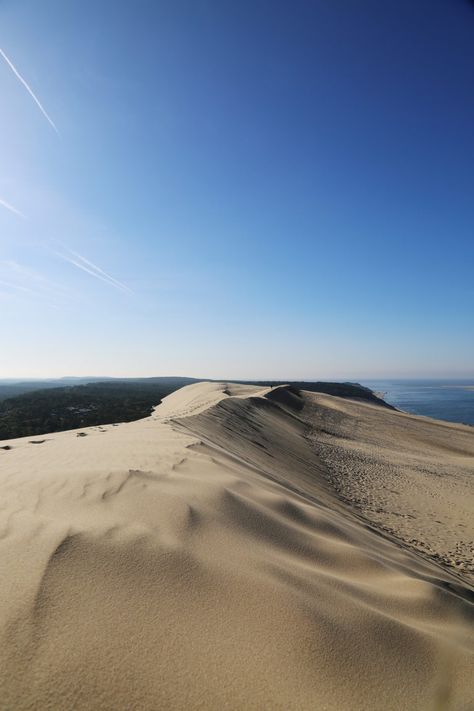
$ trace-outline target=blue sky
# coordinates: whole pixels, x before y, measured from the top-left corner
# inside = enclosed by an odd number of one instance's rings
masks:
[[[0,222],[0,377],[82,375],[187,375],[207,377],[284,378],[474,377],[474,130],[474,6],[467,1],[423,0],[323,0],[287,2],[196,0],[120,2],[5,0],[0,5]],[[6,60],[12,63],[42,106],[43,112]]]

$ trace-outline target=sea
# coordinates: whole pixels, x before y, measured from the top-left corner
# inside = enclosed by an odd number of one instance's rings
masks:
[[[405,412],[453,422],[474,425],[474,380],[448,380],[365,380],[360,383],[381,394],[388,403]]]

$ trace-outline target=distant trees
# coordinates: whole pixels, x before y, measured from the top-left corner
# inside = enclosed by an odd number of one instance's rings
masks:
[[[160,403],[161,399],[183,385],[180,379],[166,379],[166,382],[127,381],[93,383],[86,385],[44,389],[26,393],[0,402],[0,440],[90,426],[94,425],[136,420],[147,416],[152,412],[152,408]]]

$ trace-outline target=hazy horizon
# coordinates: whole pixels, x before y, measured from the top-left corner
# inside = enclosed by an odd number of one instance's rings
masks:
[[[24,0],[0,5],[0,75],[3,109],[0,119],[0,302],[3,341],[0,351],[0,378],[56,377],[96,373],[129,378],[182,373],[188,376],[283,379],[474,378],[473,198],[474,133],[473,50],[474,8],[467,2],[332,3],[222,2],[143,2],[138,8],[123,2]]]
[[[360,374],[328,374],[324,376],[281,376],[269,377],[264,374],[251,377],[239,375],[233,376],[228,374],[224,375],[178,373],[151,373],[139,375],[129,374],[119,374],[113,375],[105,373],[96,373],[48,375],[41,376],[31,375],[4,377],[0,375],[0,382],[15,381],[34,381],[88,379],[136,379],[159,378],[187,378],[199,380],[231,381],[269,381],[273,380],[282,382],[286,381],[317,382],[318,380],[339,382],[340,381],[354,381],[358,379],[363,382],[376,381],[442,381],[451,382],[474,381],[474,375],[465,374],[457,375],[405,375],[401,374],[397,375],[378,374],[374,375]]]

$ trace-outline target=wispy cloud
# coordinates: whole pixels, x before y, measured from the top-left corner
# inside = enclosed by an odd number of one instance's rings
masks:
[[[129,293],[133,293],[131,289],[125,284],[116,279],[99,267],[81,255],[73,251],[68,251],[67,255],[56,251],[56,253],[59,257],[92,276],[121,291]]]
[[[0,205],[14,214],[24,219],[26,219],[26,217],[22,212],[6,201],[0,198]]]
[[[12,71],[17,78],[25,88],[28,92],[46,119],[54,130],[59,134],[58,128],[45,109],[42,104],[29,85],[10,60],[2,49],[0,47],[0,54]]]
[[[19,291],[23,293],[32,294],[36,295],[38,292],[28,287],[2,279],[0,279],[0,286],[4,288],[16,291]]]
[[[0,290],[3,296],[11,298],[19,298],[47,305],[53,308],[58,308],[66,302],[70,302],[73,297],[69,290],[57,284],[44,275],[29,267],[21,264],[13,260],[0,260]]]

